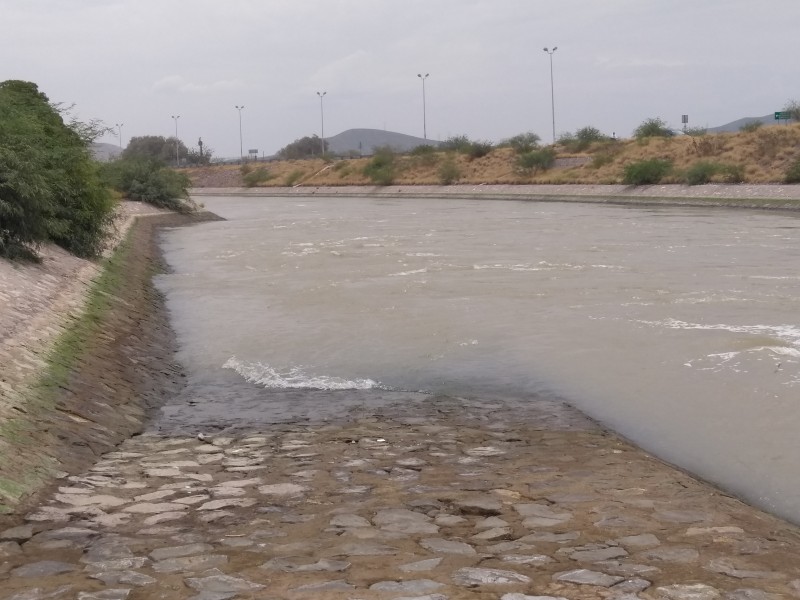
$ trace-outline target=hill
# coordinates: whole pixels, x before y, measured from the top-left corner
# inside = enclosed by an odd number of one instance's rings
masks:
[[[759,117],[749,117],[741,118],[726,124],[707,129],[707,133],[732,133],[739,132],[743,127],[755,122],[760,122],[763,126],[786,125],[786,121],[779,121],[774,119],[774,113]]]
[[[438,146],[441,142],[400,133],[376,129],[359,128],[361,129],[350,129],[333,136],[325,138],[328,144],[329,151],[338,155],[372,155],[377,147],[389,147],[398,152],[407,152],[422,145]]]
[[[122,151],[118,145],[106,143],[91,143],[91,150],[95,160],[102,162],[107,162],[113,160],[119,156]]]
[[[468,148],[461,152],[435,149],[405,153],[385,153],[371,158],[340,155],[339,159],[311,159],[285,160],[185,169],[195,187],[289,186],[404,185],[485,184],[623,184],[627,168],[650,162],[666,163],[668,167],[659,183],[784,183],[800,176],[800,122],[782,126],[762,128],[752,131],[698,135],[684,135],[666,138],[622,139],[595,141],[584,149],[564,142],[526,155],[524,160],[509,146],[500,146],[489,149],[488,153],[474,153]],[[553,163],[545,164],[549,157]]]

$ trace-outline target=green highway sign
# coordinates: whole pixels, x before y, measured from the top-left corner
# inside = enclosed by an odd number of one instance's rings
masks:
[[[777,120],[787,120],[791,118],[790,112],[788,111],[779,111],[774,113],[774,119]]]

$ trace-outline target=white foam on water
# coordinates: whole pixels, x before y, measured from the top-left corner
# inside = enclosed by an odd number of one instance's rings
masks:
[[[416,274],[427,273],[427,268],[423,268],[421,269],[394,273],[387,275],[390,277],[396,277],[412,275]]]
[[[323,375],[310,375],[306,373],[299,367],[292,367],[281,371],[270,366],[259,362],[244,362],[233,356],[226,361],[222,368],[233,370],[243,377],[246,381],[272,389],[306,389],[329,390],[364,390],[382,387],[376,381],[369,379],[357,379],[353,380]]]

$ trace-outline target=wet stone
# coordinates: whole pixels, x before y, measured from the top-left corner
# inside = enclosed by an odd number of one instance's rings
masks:
[[[549,556],[540,554],[536,555],[524,555],[515,554],[511,555],[504,555],[500,557],[502,561],[514,564],[540,566],[554,562],[554,559]]]
[[[641,575],[651,575],[661,572],[659,568],[651,565],[647,565],[632,563],[625,563],[618,561],[602,561],[595,563],[595,566],[610,574],[626,577],[635,577]]]
[[[631,578],[614,585],[612,589],[615,593],[634,594],[643,591],[652,585],[650,581],[640,578]]]
[[[390,546],[376,543],[365,542],[357,543],[344,544],[339,548],[338,553],[350,556],[363,556],[392,555],[397,554],[398,549]]]
[[[719,558],[710,561],[706,568],[711,571],[739,579],[755,578],[764,579],[779,579],[785,577],[783,574],[764,570],[740,558]]]
[[[388,581],[378,582],[370,586],[370,590],[382,592],[393,593],[415,594],[416,595],[434,591],[442,587],[442,584],[428,579],[419,579],[421,580],[397,581]]]
[[[352,514],[341,514],[333,517],[330,521],[330,525],[333,527],[345,528],[362,527],[370,527],[371,525],[368,520],[360,516]]]
[[[609,547],[601,549],[578,551],[569,555],[570,559],[581,562],[595,562],[613,559],[627,556],[629,554],[623,548],[615,547]]]
[[[572,518],[572,514],[568,512],[555,510],[548,506],[534,503],[528,504],[515,504],[514,508],[524,519],[523,526],[527,528],[546,527],[554,526],[564,523]]]
[[[98,562],[91,562],[86,566],[85,570],[92,573],[107,571],[129,570],[142,568],[150,562],[146,557],[132,557],[130,558],[122,558],[114,559]]]
[[[94,573],[89,575],[89,577],[99,580],[108,585],[115,585],[120,584],[141,587],[156,583],[156,579],[145,574],[130,570],[125,570],[121,571],[111,571]]]
[[[321,559],[312,563],[300,559],[286,558],[274,558],[261,565],[261,568],[269,570],[278,570],[286,572],[342,572],[347,570],[352,565],[349,562],[326,559]]]
[[[513,539],[513,534],[510,527],[499,527],[484,531],[471,537],[471,539],[479,542],[483,542],[505,540]]]
[[[660,540],[655,535],[647,533],[649,534],[642,534],[630,536],[625,536],[617,539],[616,542],[624,546],[639,548],[655,547],[661,544]]]
[[[24,525],[7,529],[0,534],[0,541],[23,542],[29,539],[33,536],[33,527],[29,523],[28,525]]]
[[[502,595],[500,600],[568,600],[563,597],[546,596],[536,595],[528,595],[521,593],[510,593]]]
[[[13,541],[7,541],[5,542],[0,542],[0,558],[4,558],[23,553],[22,550],[18,543]]]
[[[678,584],[656,588],[656,592],[660,597],[669,600],[715,600],[721,596],[720,591],[712,586],[697,583],[699,584]]]
[[[211,552],[214,549],[212,545],[200,543],[170,547],[160,548],[152,551],[149,556],[155,561],[159,561],[167,559],[183,557]]]
[[[304,585],[293,589],[292,591],[301,592],[343,591],[349,591],[355,589],[355,585],[349,584],[346,580],[334,580],[330,581]]]
[[[12,576],[27,578],[31,578],[46,577],[74,571],[77,569],[77,565],[58,561],[40,561],[21,566],[11,571]]]
[[[227,556],[223,555],[202,555],[198,556],[191,556],[176,558],[162,560],[154,564],[152,568],[157,572],[162,573],[166,573],[196,571],[219,567],[227,564]]]
[[[131,590],[129,589],[122,588],[118,589],[110,589],[94,592],[81,592],[76,596],[77,600],[126,600],[130,594]]]
[[[485,516],[496,516],[501,514],[502,510],[502,503],[498,500],[489,496],[471,498],[464,500],[459,500],[454,503],[458,510],[463,514]]]
[[[443,558],[439,557],[405,564],[400,566],[399,569],[404,572],[413,572],[428,571],[437,567],[441,562]]]
[[[449,540],[438,538],[428,538],[420,541],[420,545],[424,548],[433,552],[445,554],[473,555],[477,553],[474,548],[466,543],[454,540]]]
[[[206,576],[198,578],[188,578],[184,581],[191,588],[202,593],[209,594],[223,594],[244,592],[261,589],[265,587],[264,585],[252,582],[248,580],[227,575],[215,569],[211,574],[205,574]]]
[[[663,522],[678,523],[691,523],[708,522],[713,518],[707,513],[701,511],[685,510],[661,510],[655,512],[653,516],[658,520]]]
[[[40,588],[33,588],[33,589],[18,593],[8,598],[8,600],[49,600],[53,599],[68,598],[67,594],[71,592],[74,587],[71,585],[64,585],[52,591],[46,591]]]
[[[523,583],[528,583],[531,581],[530,577],[514,571],[496,569],[464,567],[460,569],[453,574],[453,580],[456,584],[469,587],[479,585],[505,585]]]
[[[620,576],[614,576],[601,572],[584,569],[580,569],[558,573],[553,576],[553,580],[586,585],[593,585],[603,587],[609,587],[621,582],[625,579]]]
[[[430,518],[423,514],[405,509],[387,509],[378,511],[376,515],[373,519],[375,525],[386,531],[408,534],[425,534],[438,533],[439,527],[431,522]]]
[[[571,532],[558,533],[544,532],[538,532],[530,534],[519,539],[518,541],[526,543],[533,542],[564,543],[570,542],[580,538],[581,532],[573,531]]]
[[[699,552],[693,548],[673,546],[663,546],[658,548],[643,552],[638,555],[647,560],[674,563],[687,564],[695,562],[699,559]]]

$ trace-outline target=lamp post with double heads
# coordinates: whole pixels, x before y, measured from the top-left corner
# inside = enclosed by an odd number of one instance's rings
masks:
[[[237,109],[239,116],[239,126],[240,148],[240,161],[244,162],[243,161],[243,147],[242,126],[242,116],[241,112],[245,105],[238,106],[240,105],[235,105],[235,109]]]
[[[122,149],[122,128],[124,124],[125,123],[118,123],[114,125],[117,128],[118,132],[118,142],[120,150]]]
[[[179,150],[178,127],[178,120],[180,117],[180,115],[172,115],[172,119],[174,120],[175,124],[175,134],[176,156],[176,167],[180,167],[179,156]]]
[[[320,100],[321,127],[321,156],[324,156],[325,152],[324,129],[324,118],[323,101],[323,97],[328,93],[325,91],[321,92],[317,91],[316,94],[319,96]]]
[[[554,46],[551,51],[546,47],[542,50],[549,55],[550,59],[550,68],[551,90],[551,102],[552,120],[553,140],[553,144],[555,144],[556,140],[555,117],[554,96],[553,64],[553,60],[552,56],[558,48]]]
[[[429,73],[424,74],[426,75],[418,74],[418,76],[422,82],[422,87],[423,109],[423,125],[424,139],[427,140],[426,114],[426,103],[425,84],[425,80],[429,77]]]

